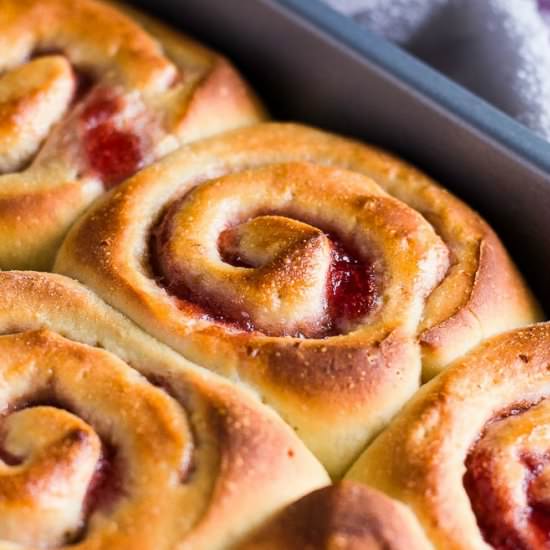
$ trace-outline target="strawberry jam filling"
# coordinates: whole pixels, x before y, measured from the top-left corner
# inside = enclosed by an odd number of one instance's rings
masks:
[[[547,486],[545,472],[550,466],[550,453],[542,455],[519,451],[513,459],[518,462],[503,469],[519,467],[523,476],[510,476],[515,482],[521,484],[519,491],[525,495],[524,507],[518,509],[517,494],[517,487],[503,487],[502,477],[499,481],[496,471],[502,473],[503,467],[498,450],[483,444],[485,431],[471,449],[465,462],[466,470],[463,482],[479,527],[484,539],[496,550],[540,550],[550,548],[550,486]],[[524,413],[529,408],[522,404],[499,415],[489,422],[486,429],[510,418]]]
[[[109,442],[102,440],[101,449],[101,455],[84,497],[83,507],[82,528],[76,535],[76,539],[71,542],[78,542],[83,537],[87,520],[96,510],[109,510],[124,493],[123,484],[123,476],[117,456],[117,448]],[[13,412],[37,406],[47,406],[65,410],[72,414],[77,414],[68,407],[54,399],[44,398],[23,400],[12,407],[0,417],[5,417]],[[0,440],[0,458],[7,466],[19,466],[25,463],[27,457],[16,456],[6,450]],[[76,430],[67,437],[78,439],[82,436],[80,430]]]
[[[102,453],[94,474],[89,484],[84,503],[84,513],[87,518],[96,510],[101,509],[109,509],[123,492],[122,485],[122,477],[118,469],[118,464],[116,458],[116,448],[110,444],[102,443]]]
[[[550,498],[550,489],[541,478],[544,469],[550,467],[550,456],[546,455],[542,456],[534,456],[528,455],[523,457],[523,461],[528,471],[526,482],[527,486],[527,495],[529,507],[529,515],[528,519],[538,548],[550,548],[550,502],[546,499],[542,499],[538,490],[542,483],[544,492],[545,490]]]
[[[81,116],[84,129],[83,140],[83,146],[90,169],[99,176],[108,190],[135,173],[141,166],[143,156],[140,139],[132,132],[118,128],[114,122],[114,118],[123,108],[122,99],[103,90],[93,96],[85,107]]]
[[[515,530],[514,526],[502,520],[502,518],[509,515],[514,504],[500,498],[499,488],[494,486],[491,474],[491,457],[482,452],[477,453],[474,449],[466,461],[467,470],[464,476],[464,486],[469,498],[480,529],[484,539],[496,550],[506,550],[514,548],[518,550],[527,549],[520,533]]]
[[[312,337],[323,338],[339,334],[349,329],[350,325],[364,317],[371,311],[375,303],[376,291],[374,271],[371,264],[365,260],[351,247],[346,244],[333,233],[328,233],[332,248],[332,256],[326,284],[326,316],[318,330]],[[168,246],[173,230],[171,220],[180,203],[177,202],[168,210],[152,232],[150,244],[150,255],[151,267],[159,285],[163,287],[188,310],[192,306],[200,317],[225,324],[239,330],[261,332],[248,317],[244,316],[240,308],[235,305],[221,302],[203,293],[197,292],[184,283],[172,267],[172,262],[168,255]],[[230,238],[228,229],[220,234],[218,241],[218,248],[222,261],[236,267],[247,268],[257,267],[250,264],[237,253],[225,246],[226,238]],[[293,334],[287,336],[302,336]]]
[[[376,290],[374,272],[371,266],[348,248],[334,236],[330,235],[331,241],[333,246],[332,259],[327,286],[327,296],[329,315],[331,325],[330,330],[337,331],[347,322],[354,321],[366,316],[372,308],[374,304]]]
[[[79,126],[79,136],[85,161],[86,169],[101,179],[106,189],[112,188],[135,173],[142,167],[144,154],[142,140],[129,128],[116,122],[116,118],[124,109],[123,99],[108,88],[96,86],[97,82],[91,71],[73,64],[72,68],[75,85],[69,112],[84,101],[82,112],[76,119]],[[55,55],[69,59],[66,52],[58,48],[39,48],[31,53],[29,60]],[[72,125],[73,118],[70,114],[60,125],[61,132],[65,133],[64,124]]]

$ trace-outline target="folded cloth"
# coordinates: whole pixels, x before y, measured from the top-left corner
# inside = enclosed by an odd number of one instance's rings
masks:
[[[400,45],[523,123],[550,141],[550,0],[451,0],[322,0],[334,8],[352,17],[360,24]]]

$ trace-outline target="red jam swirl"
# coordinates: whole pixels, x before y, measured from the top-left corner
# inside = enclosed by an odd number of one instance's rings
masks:
[[[542,456],[524,456],[523,461],[528,470],[527,483],[527,496],[529,507],[529,523],[531,527],[539,548],[550,548],[550,502],[547,500],[542,500],[537,490],[537,485],[540,486],[541,476],[544,469],[550,467],[550,454]],[[543,489],[550,496],[550,487],[544,486]]]
[[[337,332],[346,322],[355,321],[367,315],[374,305],[376,289],[374,271],[370,265],[348,249],[331,234],[331,240],[333,247],[332,263],[329,273],[327,288],[327,296],[329,315],[331,325],[330,329]]]
[[[117,455],[116,447],[102,440],[101,455],[84,497],[81,529],[74,533],[67,542],[71,544],[76,544],[84,538],[88,520],[93,513],[99,510],[108,511],[124,493],[123,484],[123,477]],[[51,399],[40,399],[29,401],[23,401],[12,408],[4,417],[11,412],[37,406],[49,406],[62,409],[75,414],[71,409],[64,406]],[[6,465],[14,467],[22,465],[27,457],[18,457],[7,451],[0,442],[0,458]],[[77,430],[68,437],[77,438],[82,437],[81,433]]]
[[[325,321],[313,337],[323,338],[340,334],[349,328],[350,324],[367,315],[374,306],[376,294],[375,277],[373,267],[350,247],[346,245],[333,233],[327,233],[333,247],[331,264],[327,280],[327,313]],[[171,206],[153,230],[150,245],[150,261],[153,272],[159,285],[166,289],[168,293],[183,301],[187,307],[191,304],[197,308],[197,313],[204,318],[223,323],[233,328],[249,332],[260,331],[250,319],[242,316],[241,308],[219,302],[204,294],[196,292],[187,286],[168,269],[162,267],[170,264],[163,260],[172,231],[171,219],[173,211],[179,207],[179,202]],[[237,254],[227,252],[228,247],[224,246],[224,240],[230,231],[224,231],[219,235],[218,248],[223,261],[237,267],[249,268],[253,267]],[[288,336],[303,337],[299,334],[284,334]]]
[[[466,460],[466,471],[463,481],[465,489],[469,497],[479,527],[484,539],[496,550],[527,550],[525,543],[522,539],[521,534],[516,531],[513,526],[500,520],[511,511],[512,503],[505,503],[499,498],[498,491],[493,485],[491,474],[491,460],[483,453],[477,453],[473,451]]]
[[[83,146],[90,169],[100,177],[108,190],[132,175],[140,168],[143,157],[140,140],[136,135],[128,131],[117,128],[113,121],[113,117],[122,110],[122,99],[104,91],[100,91],[92,99],[83,110],[81,117],[84,127]]]
[[[465,462],[466,470],[463,480],[464,487],[468,496],[479,527],[484,539],[496,550],[541,550],[550,548],[550,501],[541,500],[540,494],[541,474],[545,469],[550,467],[550,452],[542,456],[524,453],[516,458],[524,473],[520,489],[526,496],[526,508],[517,510],[517,504],[511,500],[504,487],[499,487],[494,478],[495,457],[497,453],[482,447],[479,443],[483,440],[484,432],[481,437],[471,449]],[[522,404],[498,415],[487,424],[488,427],[511,417],[521,415],[529,408]],[[542,490],[550,496],[550,488],[544,485]]]
[[[102,454],[87,490],[84,503],[84,512],[85,518],[89,517],[93,512],[99,509],[109,509],[123,492],[122,477],[117,466],[116,448],[110,444],[102,443]]]
[[[237,253],[236,254],[233,244],[234,235],[230,227],[219,234],[218,241],[218,250],[222,261],[235,267],[240,267],[251,268],[254,266],[248,262]]]

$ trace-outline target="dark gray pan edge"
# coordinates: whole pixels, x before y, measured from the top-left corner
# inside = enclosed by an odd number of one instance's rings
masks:
[[[450,80],[401,49],[367,31],[332,9],[313,0],[267,0],[267,3],[274,3],[286,8],[290,12],[303,18],[303,24],[312,26],[354,51],[365,57],[399,85],[404,85],[422,95],[438,106],[457,116],[461,121],[486,134],[550,174],[550,144],[527,128],[491,105]]]
[[[546,284],[550,263],[550,146],[527,129],[399,49],[361,29],[351,22],[312,0],[139,0],[142,7],[225,52],[240,67],[266,100],[274,115],[280,118],[297,120],[358,137],[391,149],[425,170],[479,210],[500,234],[541,299],[550,310],[550,286]]]

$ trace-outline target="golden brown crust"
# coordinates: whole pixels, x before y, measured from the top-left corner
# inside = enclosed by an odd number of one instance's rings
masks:
[[[31,505],[20,508],[17,499],[2,501],[15,520],[2,522],[0,538],[28,547],[43,543],[62,545],[70,538],[83,536],[79,548],[224,548],[234,543],[287,503],[328,482],[327,474],[286,425],[256,399],[210,373],[192,365],[146,334],[79,284],[61,276],[28,272],[0,272],[0,366],[1,406],[6,415],[0,423],[0,459],[8,453],[25,458],[22,466],[14,468],[0,464],[0,493],[17,483],[39,478],[45,483],[53,467],[58,477],[67,460],[72,464],[69,470],[79,480],[70,483],[61,501],[54,501],[53,520],[48,502],[37,490],[31,495]],[[98,460],[98,439],[114,451],[115,468],[106,481],[116,488],[107,507],[99,502],[82,524],[82,503]],[[55,431],[49,440],[42,423]],[[23,466],[28,477],[13,476]],[[55,488],[62,487],[57,476]],[[40,521],[31,519],[36,512]]]
[[[67,182],[54,188],[21,192],[26,182],[23,174],[1,176],[3,186],[8,180],[17,189],[11,192],[0,192],[0,240],[1,258],[0,269],[12,266],[46,268],[51,267],[53,255],[62,242],[66,230],[78,215],[82,214],[86,207],[101,192],[95,184],[85,186]],[[62,232],[58,229],[62,226],[65,228]]]
[[[371,180],[357,174],[301,162],[268,166],[279,159],[278,151],[263,137],[287,133],[285,127],[273,126],[238,134],[230,138],[204,141],[137,176],[104,200],[68,239],[55,268],[82,279],[153,334],[193,360],[235,380],[250,384],[284,416],[334,476],[339,476],[369,441],[419,385],[419,357],[414,337],[424,298],[446,268],[445,250],[427,223],[414,211],[382,192]],[[297,221],[304,219],[330,227],[360,249],[375,249],[379,283],[378,303],[368,318],[340,335],[324,339],[315,336],[318,311],[322,313],[326,299],[327,237],[310,225]],[[203,292],[239,306],[261,330],[250,333],[207,320],[191,301],[174,300],[152,277],[146,251],[152,226],[169,204],[202,180],[221,171],[230,174],[204,183],[177,206],[168,226],[178,227],[169,250],[176,273],[197,266],[195,278],[203,277]],[[275,218],[287,228],[312,231],[313,239],[290,244],[289,254],[299,254],[300,261],[274,260],[273,268],[236,269],[201,251],[217,246],[210,232],[256,212],[275,209],[279,217],[257,217],[258,227],[246,229],[249,236],[272,232]],[[306,333],[311,328],[311,338],[287,337],[284,331]],[[226,209],[226,198],[239,195],[239,204]],[[243,165],[260,167],[242,171]],[[192,232],[192,241],[183,237]]]
[[[475,269],[468,273],[465,281],[455,284],[464,285],[464,301],[457,311],[449,317],[445,316],[447,311],[445,307],[446,297],[453,292],[454,283],[437,289],[430,297],[427,304],[423,323],[420,328],[420,341],[423,351],[424,376],[428,379],[440,372],[442,366],[466,352],[474,345],[495,334],[542,320],[543,314],[524,282],[520,274],[495,233],[486,223],[479,219],[479,231],[480,239],[477,244],[476,257],[472,256],[472,261],[475,261]],[[458,263],[451,269],[457,269]]]
[[[488,549],[477,522],[487,520],[489,514],[502,527],[506,522],[506,514],[492,505],[490,484],[491,477],[499,475],[494,467],[480,481],[482,504],[487,509],[476,519],[469,496],[465,489],[463,475],[471,468],[464,465],[469,454],[491,424],[500,418],[515,418],[513,425],[522,428],[516,443],[509,432],[506,439],[493,439],[490,449],[502,460],[512,444],[506,463],[505,475],[496,489],[501,495],[512,494],[507,503],[514,515],[525,527],[529,506],[522,507],[520,494],[525,495],[530,479],[544,469],[529,471],[530,452],[536,456],[547,456],[549,441],[546,423],[531,422],[530,411],[536,412],[538,402],[546,404],[550,385],[550,324],[540,324],[496,336],[482,344],[422,388],[386,429],[364,453],[346,476],[350,479],[365,482],[404,502],[415,512],[435,546],[442,549]],[[480,465],[491,464],[486,456]]]
[[[496,333],[541,319],[541,313],[498,238],[482,219],[465,205],[412,167],[379,150],[296,125],[271,124],[231,134],[230,145],[216,144],[219,154],[229,154],[232,148],[239,166],[254,166],[262,163],[262,157],[271,157],[271,162],[306,161],[347,168],[370,176],[388,192],[421,212],[434,227],[449,248],[451,259],[451,266],[444,280],[429,297],[421,326],[421,339],[425,376],[429,378],[438,372],[453,359],[461,355],[481,340]],[[166,164],[151,170],[139,180],[150,179],[173,169],[187,170],[184,151],[177,157],[173,156]],[[111,240],[120,222],[106,222],[101,231]],[[104,206],[95,216],[103,215],[107,208],[132,208],[122,205],[122,196],[119,205]],[[200,166],[206,172],[208,163],[216,167],[215,154]],[[92,262],[97,262],[102,255],[97,249]],[[219,167],[217,172],[232,171],[230,167]],[[239,157],[246,148],[248,155]]]
[[[83,72],[93,80],[93,90],[110,89],[128,107],[123,124],[137,134],[141,141],[142,167],[184,143],[228,129],[253,123],[264,117],[263,112],[256,99],[234,69],[226,60],[145,16],[132,12],[144,25],[149,32],[113,6],[94,0],[1,0],[0,5],[0,50],[2,54],[0,88],[0,173],[0,200],[8,215],[1,217],[0,244],[0,268],[50,268],[55,251],[68,228],[78,216],[103,190],[103,176],[89,169],[78,121],[82,106],[93,101],[93,92],[78,98],[78,83],[72,69]],[[17,72],[26,71],[29,75],[15,77]]]
[[[253,385],[294,427],[334,475],[339,475],[367,442],[412,393],[418,384],[418,360],[411,334],[416,330],[424,297],[446,268],[446,252],[421,216],[384,193],[363,175],[373,177],[386,191],[421,211],[443,237],[452,259],[445,278],[429,297],[420,330],[426,377],[489,334],[536,319],[540,312],[497,238],[475,213],[416,170],[378,150],[301,126],[285,124],[263,124],[191,145],[135,176],[94,208],[75,228],[61,249],[55,269],[81,280],[155,336],[193,360],[227,376]],[[228,281],[244,276],[250,289],[248,275],[228,273],[227,265],[219,262],[209,236],[219,224],[232,223],[227,212],[241,211],[219,199],[238,193],[243,211],[251,204],[291,211],[291,218],[321,220],[358,246],[365,245],[378,260],[384,288],[383,305],[358,329],[325,340],[282,338],[245,333],[204,319],[184,301],[173,299],[152,276],[149,245],[153,228],[165,216],[173,216],[179,237],[170,241],[169,257],[176,258],[182,250],[181,262],[174,261],[173,271],[180,273],[192,265],[209,265],[200,288],[214,296],[231,292]],[[321,260],[312,260],[306,279],[310,285],[300,296],[304,305],[318,304],[313,287],[325,267]],[[263,294],[252,294],[239,285],[232,301],[239,304],[243,293],[252,302],[262,323]],[[276,233],[273,219],[263,228],[245,227],[251,245],[263,234]],[[304,227],[292,221],[277,229],[283,236],[291,223],[297,235]],[[197,190],[181,204],[176,201],[192,188]],[[207,263],[197,259],[207,249]],[[288,322],[288,313],[274,320]],[[199,238],[186,239],[195,230]],[[249,316],[252,312],[248,305],[242,308]],[[321,244],[316,254],[324,255]],[[166,213],[168,205],[177,205]]]
[[[275,550],[283,548],[287,550],[427,550],[432,547],[426,538],[413,514],[405,507],[380,493],[363,485],[345,481],[316,491],[305,496],[285,509],[255,533],[238,548],[242,550]]]

